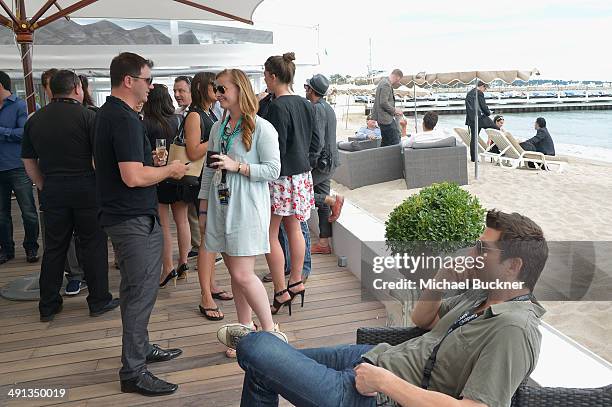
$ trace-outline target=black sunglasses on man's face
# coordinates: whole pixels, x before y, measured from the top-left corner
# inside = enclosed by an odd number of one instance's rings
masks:
[[[153,81],[153,77],[152,76],[147,78],[140,77],[131,75],[129,76],[135,79],[139,79],[143,80],[149,85],[151,85]]]

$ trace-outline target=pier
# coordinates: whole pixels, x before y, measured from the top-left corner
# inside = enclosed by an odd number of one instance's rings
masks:
[[[567,97],[563,98],[559,97],[539,98],[487,98],[487,103],[489,108],[496,113],[511,113],[557,111],[598,110],[612,110],[612,96],[600,96],[596,97],[591,96],[587,97]],[[440,114],[466,114],[464,99],[436,100],[425,100],[417,98],[416,109],[417,113],[423,113],[429,111],[434,111]],[[412,99],[403,98],[396,101],[396,107],[403,109],[405,116],[414,116],[415,107]],[[373,101],[373,96],[369,102],[364,103],[366,115],[370,113]],[[355,104],[360,104],[359,100],[355,100]]]

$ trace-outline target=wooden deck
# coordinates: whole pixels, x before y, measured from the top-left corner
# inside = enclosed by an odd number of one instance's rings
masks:
[[[118,378],[121,349],[121,322],[119,309],[96,318],[89,317],[84,292],[77,296],[64,298],[64,310],[50,323],[40,323],[37,302],[12,302],[0,297],[0,405],[47,405],[58,404],[80,406],[129,406],[146,404],[150,406],[239,406],[243,375],[235,360],[224,357],[224,347],[216,340],[216,330],[224,323],[237,321],[233,302],[219,302],[226,316],[222,322],[209,322],[200,315],[197,308],[200,292],[196,272],[191,272],[187,283],[183,280],[160,291],[149,324],[150,341],[164,347],[180,347],[184,354],[172,361],[150,365],[150,370],[159,377],[181,385],[174,395],[154,398],[121,393]],[[356,328],[363,326],[380,326],[385,324],[386,314],[382,304],[373,300],[363,300],[359,283],[349,270],[337,267],[336,256],[313,256],[313,272],[308,282],[304,309],[298,309],[290,318],[285,310],[275,318],[293,345],[299,348],[354,343]],[[16,258],[0,267],[0,286],[18,277],[38,271],[41,263],[27,264],[21,246],[23,235],[20,214],[13,201],[13,221],[15,226]],[[11,400],[6,396],[10,388],[65,388],[68,396],[62,399]],[[112,267],[112,251],[108,250],[110,286],[114,296],[118,296],[119,272]],[[217,277],[221,287],[229,288],[229,275],[223,264],[217,266]],[[266,260],[262,257],[257,260],[256,272],[261,276],[267,272]],[[272,284],[266,284],[270,294]]]

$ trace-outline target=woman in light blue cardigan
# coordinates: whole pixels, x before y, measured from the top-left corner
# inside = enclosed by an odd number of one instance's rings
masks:
[[[205,227],[205,245],[207,250],[222,253],[231,276],[231,282],[239,324],[252,327],[252,310],[257,315],[263,330],[272,332],[286,341],[286,336],[275,329],[265,288],[254,272],[255,256],[270,252],[268,233],[270,221],[270,200],[268,182],[279,177],[281,164],[277,132],[270,123],[256,115],[258,103],[247,76],[241,70],[231,69],[220,72],[217,76],[216,94],[221,106],[230,113],[212,127],[209,142],[209,151],[216,152],[211,158],[217,161],[204,169],[199,196],[201,200],[199,214],[201,226]],[[222,327],[218,334],[220,340],[233,349],[235,344],[225,340],[227,331],[235,323]]]

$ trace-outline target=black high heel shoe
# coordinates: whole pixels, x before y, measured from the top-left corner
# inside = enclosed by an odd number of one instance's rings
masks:
[[[176,288],[176,280],[178,276],[178,274],[176,270],[174,268],[165,278],[159,285],[160,288],[165,288],[165,287],[170,280],[173,280],[174,285]]]
[[[187,263],[182,263],[177,269],[177,279],[185,279],[187,282],[188,276],[189,267]]]
[[[296,287],[297,286],[301,284],[303,284],[303,280],[298,281],[298,282],[291,284],[287,286],[287,290],[291,298],[292,302],[294,298],[299,295],[301,298],[301,308],[303,308],[304,304],[305,291],[305,287],[303,290],[296,292],[291,291],[290,288]]]
[[[281,296],[287,292],[289,291],[285,289],[274,294],[273,303],[271,311],[272,315],[276,315],[281,309],[284,305],[288,307],[289,314],[291,317],[292,312],[291,307],[292,297],[289,299],[283,302],[279,302],[276,298]]]

